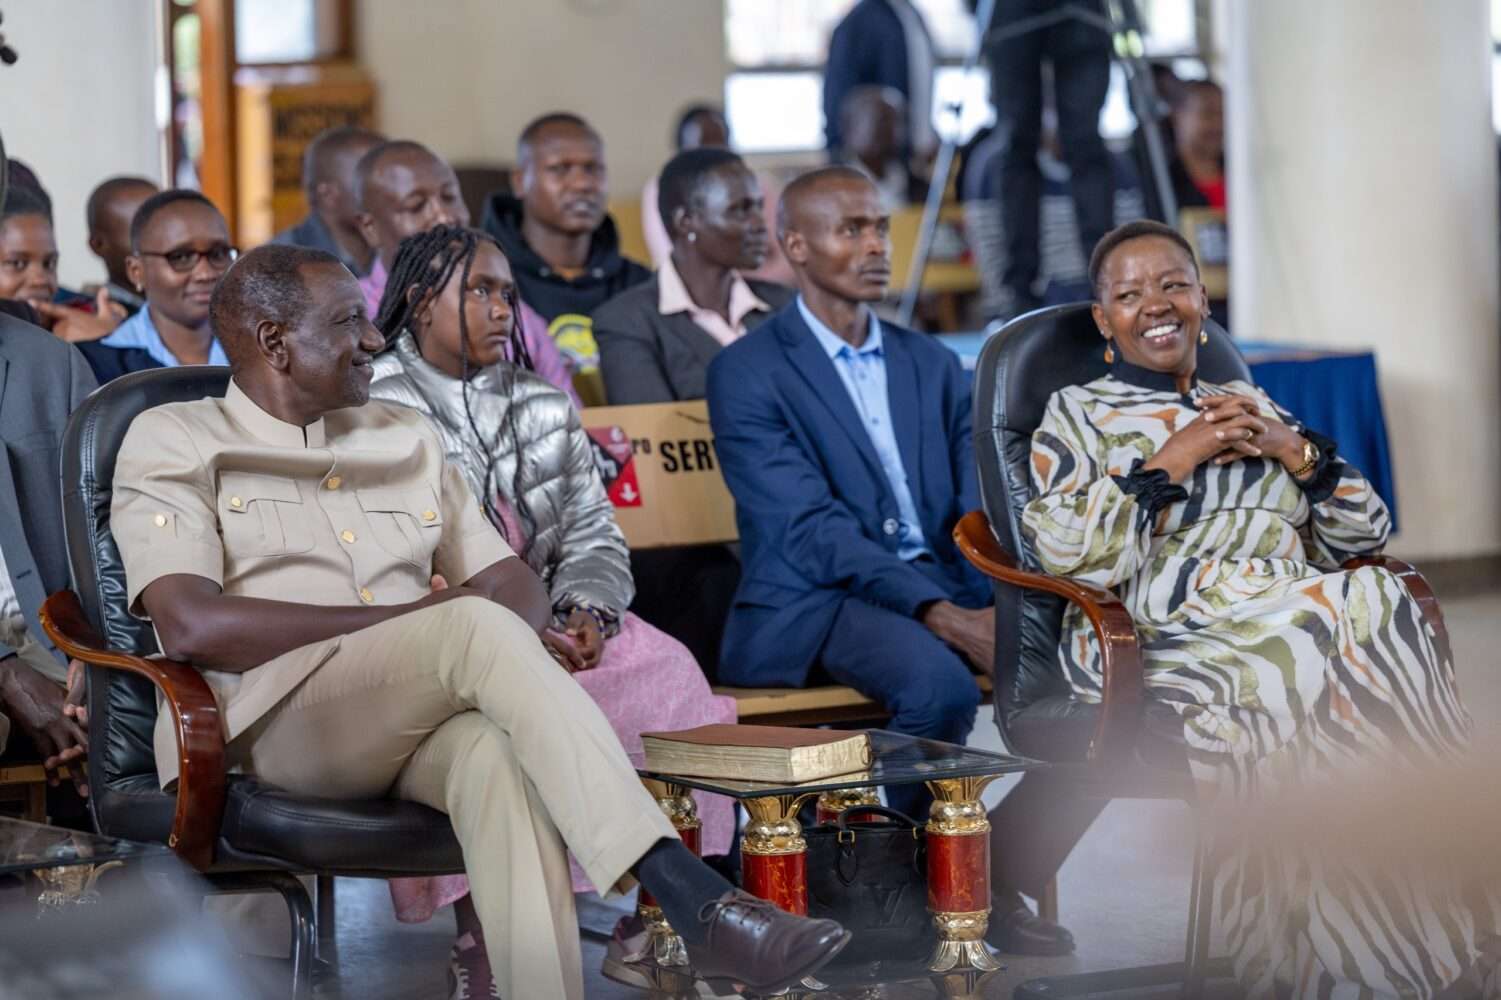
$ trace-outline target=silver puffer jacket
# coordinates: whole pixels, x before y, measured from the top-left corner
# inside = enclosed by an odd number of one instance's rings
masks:
[[[391,350],[376,359],[370,396],[419,409],[438,428],[448,460],[461,469],[476,499],[498,495],[515,511],[530,539],[523,556],[547,586],[555,609],[590,607],[614,624],[635,596],[627,548],[593,459],[593,448],[568,397],[540,377],[503,363],[486,369],[469,382],[469,420],[465,411],[462,383],[424,361],[410,333],[402,332]],[[518,483],[515,479],[518,450],[524,455]]]

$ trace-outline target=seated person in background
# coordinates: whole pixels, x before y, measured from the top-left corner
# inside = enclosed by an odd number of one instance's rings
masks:
[[[399,245],[406,238],[438,226],[468,226],[470,217],[453,170],[447,162],[417,142],[395,139],[372,148],[355,166],[355,186],[359,207],[359,229],[375,254],[369,274],[360,281],[370,315],[377,314]],[[529,310],[522,306],[523,333],[536,373],[568,394],[575,404],[579,404],[571,383],[571,374],[539,318],[532,314],[530,323],[524,321]]]
[[[351,126],[339,126],[321,131],[305,148],[302,170],[302,184],[309,212],[301,222],[275,235],[271,242],[318,249],[334,254],[359,278],[370,272],[375,252],[363,235],[359,226],[360,204],[356,196],[355,169],[358,162],[368,152],[385,141],[384,137],[367,129]]]
[[[440,225],[401,243],[376,322],[391,348],[376,360],[370,396],[418,409],[434,425],[449,463],[461,471],[477,505],[547,587],[553,615],[541,638],[601,710],[627,752],[641,750],[640,733],[735,722],[735,700],[713,695],[690,652],[628,611],[634,590],[626,546],[593,459],[593,448],[568,397],[527,369],[527,353],[514,313],[515,287],[509,264],[492,237],[473,229]],[[459,939],[450,962],[467,969],[470,986],[490,976],[477,917],[463,876],[392,881],[391,889],[399,920],[426,921],[436,909],[455,901]],[[729,850],[735,826],[732,802],[714,795],[701,811],[704,854],[721,856]],[[572,887],[578,892],[595,889],[575,861]]]
[[[43,194],[29,186],[12,184],[7,188],[0,210],[0,298],[25,302],[36,314],[38,323],[51,331],[59,339],[71,342],[94,341],[108,334],[124,316],[124,309],[111,304],[102,289],[93,302],[72,294],[60,295],[58,276],[59,255],[55,238],[50,203]],[[58,298],[68,298],[69,304],[59,304]]]
[[[87,205],[88,244],[91,250],[105,264],[107,279],[103,286],[110,301],[119,304],[129,316],[138,311],[145,301],[140,289],[133,285],[128,273],[127,260],[130,253],[130,228],[132,219],[144,202],[159,191],[158,185],[144,178],[122,176],[109,178],[98,185],[90,195]]]
[[[676,152],[683,152],[702,148],[731,149],[728,120],[717,106],[696,103],[684,110],[679,118],[673,133]],[[641,201],[642,231],[654,267],[659,269],[672,252],[673,242],[659,207],[660,173],[649,180],[643,190]],[[747,269],[747,276],[781,284],[792,284],[792,273],[775,242],[770,241],[765,261],[758,268]],[[767,232],[775,230],[775,211],[781,188],[770,172],[756,174],[761,190]]]
[[[873,179],[888,213],[924,201],[928,184],[913,172],[907,158],[905,98],[894,88],[863,84],[851,90],[841,105],[842,144],[837,161],[861,169]]]
[[[613,405],[704,398],[707,364],[720,351],[791,300],[791,291],[783,286],[747,281],[740,272],[754,269],[764,261],[769,240],[755,177],[735,153],[708,147],[677,154],[661,172],[661,221],[673,235],[673,249],[654,277],[616,297],[595,311],[595,326],[607,399]],[[716,677],[724,626],[740,575],[739,562],[730,546],[714,545],[634,551],[630,559],[638,587],[635,609],[643,618],[687,644],[712,680]]]
[[[1457,691],[1453,663],[1436,648],[1419,606],[1401,579],[1383,567],[1340,571],[1346,559],[1380,552],[1391,526],[1387,509],[1366,478],[1337,455],[1334,442],[1299,424],[1253,384],[1205,384],[1195,374],[1208,304],[1190,246],[1176,229],[1144,220],[1109,232],[1091,255],[1094,313],[1112,369],[1105,377],[1055,392],[1032,442],[1033,499],[1021,523],[1045,572],[1117,592],[1135,622],[1147,692],[1181,714],[1189,764],[1202,802],[1241,803],[1258,812],[1278,805],[1263,798],[1305,780],[1331,795],[1371,776],[1347,773],[1358,762],[1386,774],[1450,761],[1467,742],[1471,724]],[[1475,910],[1422,885],[1347,861],[1354,853],[1270,857],[1254,843],[1217,843],[1216,910],[1248,996],[1475,996],[1446,986],[1474,956],[1495,948],[1482,942],[1497,900],[1473,885]],[[1078,608],[1069,607],[1058,655],[1060,669],[1081,700],[1099,701],[1102,685],[1100,653]]]
[[[150,197],[134,215],[130,228],[131,255],[127,258],[127,272],[133,286],[143,289],[147,303],[101,342],[109,347],[142,349],[164,368],[192,364],[227,365],[228,359],[209,322],[209,304],[214,287],[236,257],[225,220],[217,208],[204,195],[192,190],[171,189]]]
[[[661,171],[660,221],[672,235],[672,249],[653,276],[595,309],[594,323],[608,403],[619,405],[703,398],[708,362],[724,347],[738,339],[792,299],[791,288],[745,279],[743,272],[755,270],[765,260],[771,240],[762,217],[763,202],[756,178],[738,155],[725,149],[707,148],[679,153]]]
[[[295,793],[339,798],[404,797],[448,813],[462,847],[485,941],[506,998],[583,997],[577,921],[567,879],[566,844],[597,886],[622,888],[634,874],[684,936],[697,971],[767,989],[798,980],[829,960],[849,938],[838,923],[795,917],[737,891],[686,849],[641,783],[601,711],[538,637],[554,619],[544,585],[485,517],[435,430],[419,412],[389,403],[366,404],[381,335],[368,321],[359,284],[334,256],[314,250],[270,244],[250,252],[226,274],[213,295],[212,321],[233,362],[227,396],[160,406],[138,415],[119,449],[111,522],[126,571],[130,609],[152,621],[164,654],[199,667],[221,705],[230,755],[245,771]],[[169,716],[160,714],[155,744],[160,777],[168,785],[179,770]]]
[[[61,441],[69,415],[95,387],[95,381],[77,350],[25,322],[0,313],[0,374],[8,369],[9,377],[0,377],[0,444],[7,471],[0,479],[0,728],[28,737],[34,754],[50,772],[71,761],[81,760],[88,746],[82,715],[74,715],[82,688],[82,672],[70,677],[67,661],[42,630],[37,613],[48,594],[70,586],[58,466]],[[75,765],[69,771],[80,793],[87,794],[82,769]],[[68,812],[53,801],[49,813]]]
[[[593,128],[575,114],[555,113],[536,119],[521,132],[511,186],[517,195],[494,193],[487,204],[483,228],[497,238],[512,266],[523,300],[540,314],[576,380],[585,375],[580,391],[588,404],[601,403],[598,370],[599,360],[591,319],[593,311],[607,300],[650,277],[650,270],[621,255],[615,225],[606,212],[607,180],[603,142]]]
[[[802,175],[784,190],[779,227],[784,251],[799,277],[797,302],[719,354],[709,368],[708,400],[718,456],[735,503],[745,569],[725,634],[719,677],[725,684],[801,686],[822,677],[853,687],[891,712],[890,730],[962,745],[972,728],[980,695],[973,672],[993,670],[995,622],[990,589],[957,551],[950,534],[959,517],[980,505],[971,440],[970,380],[953,353],[924,335],[879,322],[869,306],[885,296],[890,276],[888,218],[875,185],[856,168],[835,166]],[[1069,932],[1032,915],[1010,881],[993,886],[991,940],[1005,951],[1056,955],[1073,949]],[[991,816],[998,859],[1034,852],[1030,809],[1003,804]],[[886,789],[892,806],[917,817],[931,799],[916,785]],[[1054,870],[1042,870],[1023,885],[1046,886]],[[1058,849],[1050,836],[1041,853]],[[1000,863],[998,880],[1012,871]]]
[[[1188,80],[1180,82],[1172,108],[1172,146],[1170,150],[1169,170],[1178,207],[1208,206],[1224,212],[1227,208],[1223,92],[1217,84],[1208,80]]]

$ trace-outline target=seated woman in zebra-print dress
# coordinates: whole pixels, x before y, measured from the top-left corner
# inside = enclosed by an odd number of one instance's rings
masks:
[[[1390,529],[1387,509],[1368,481],[1338,456],[1334,442],[1299,424],[1253,384],[1199,382],[1194,373],[1207,302],[1191,249],[1176,230],[1145,221],[1122,227],[1103,238],[1091,261],[1095,321],[1107,343],[1108,376],[1056,392],[1032,441],[1033,499],[1022,522],[1045,571],[1113,590],[1131,611],[1140,639],[1148,692],[1179,711],[1201,799],[1245,798],[1285,788],[1287,776],[1338,775],[1342,768],[1385,758],[1434,762],[1454,759],[1466,744],[1470,722],[1458,696],[1452,664],[1440,655],[1416,603],[1397,576],[1379,567],[1339,571],[1349,557],[1379,552]],[[1339,872],[1241,842],[1218,871],[1216,916],[1225,923],[1239,978],[1253,996],[1433,996],[1476,968],[1493,919],[1434,886],[1394,885],[1338,864]],[[1076,608],[1065,620],[1059,661],[1077,697],[1098,701],[1102,682],[1098,646]]]

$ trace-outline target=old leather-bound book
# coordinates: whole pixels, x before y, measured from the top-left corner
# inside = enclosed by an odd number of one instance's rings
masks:
[[[684,731],[643,733],[646,770],[673,775],[796,784],[863,770],[870,766],[872,758],[868,736],[863,732],[839,731],[770,726],[721,724],[703,726]]]

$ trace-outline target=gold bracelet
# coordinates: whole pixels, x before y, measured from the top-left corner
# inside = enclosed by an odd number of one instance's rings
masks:
[[[1297,480],[1301,480],[1316,468],[1320,455],[1316,446],[1310,441],[1305,440],[1304,453],[1304,463],[1295,470],[1291,470],[1290,475]]]

